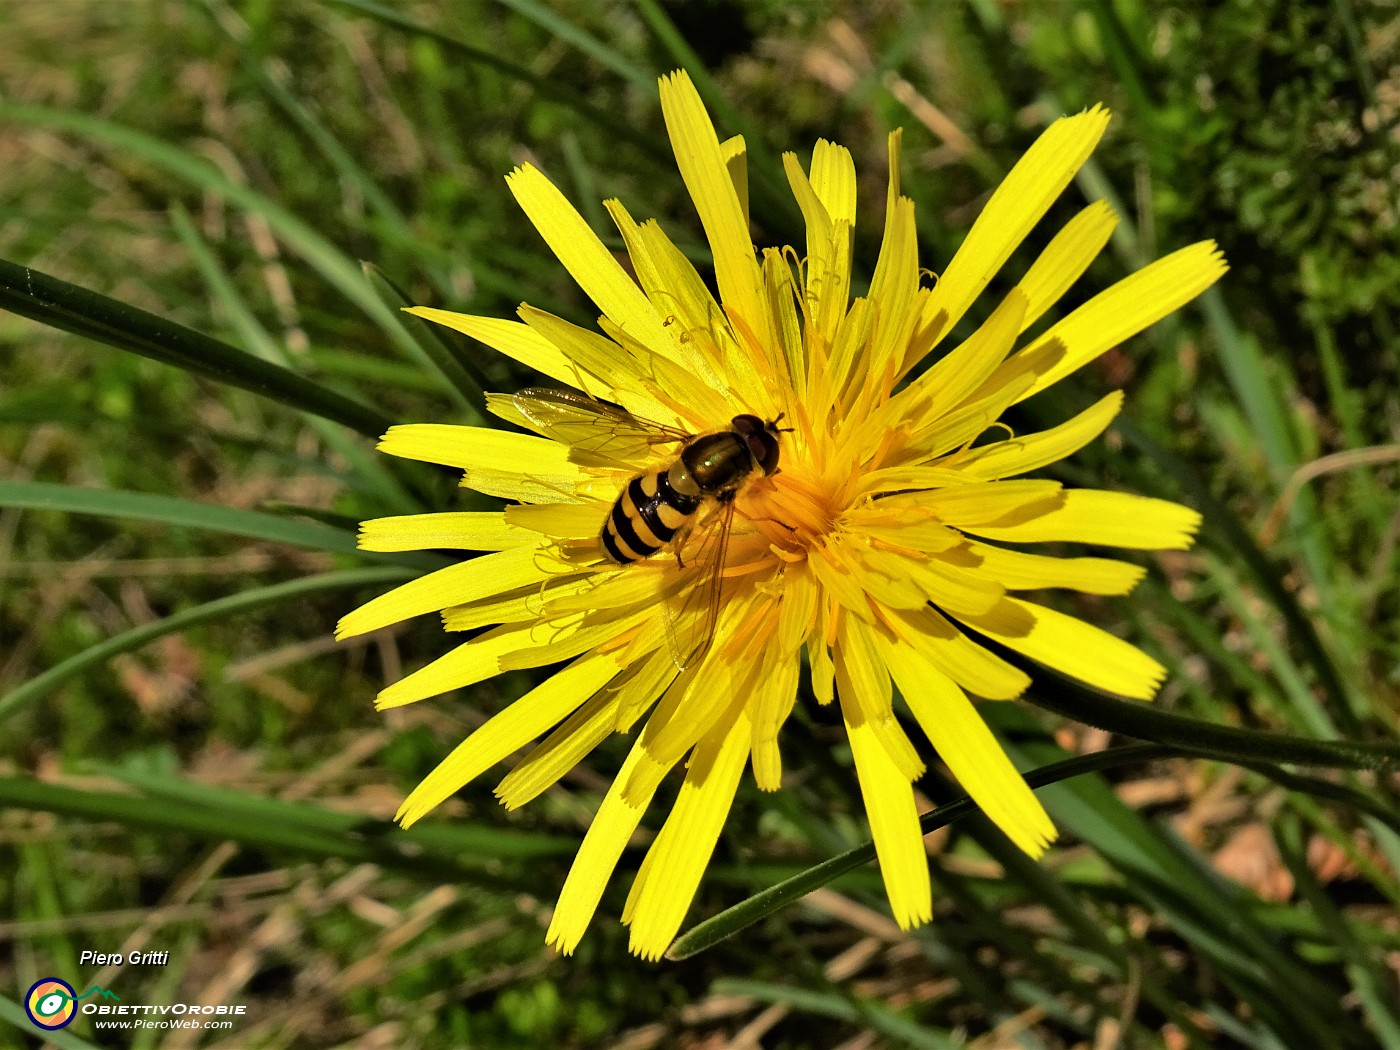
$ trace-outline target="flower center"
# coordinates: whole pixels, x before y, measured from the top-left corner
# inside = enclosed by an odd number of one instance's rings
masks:
[[[797,559],[804,557],[809,549],[820,544],[825,536],[835,527],[840,511],[831,506],[827,493],[823,488],[785,468],[778,474],[755,481],[744,488],[738,499],[738,509],[773,546]]]

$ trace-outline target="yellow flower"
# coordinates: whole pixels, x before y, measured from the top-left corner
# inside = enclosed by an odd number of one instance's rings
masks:
[[[633,952],[655,960],[674,937],[697,889],[747,762],[762,790],[780,787],[779,729],[796,703],[804,650],[817,703],[839,702],[893,914],[906,929],[931,918],[931,886],[912,784],[925,767],[894,714],[894,689],[962,786],[1019,847],[1037,857],[1057,834],[1045,811],[975,711],[968,693],[990,701],[1018,697],[1028,677],[977,643],[983,636],[1101,689],[1138,699],[1153,697],[1165,669],[1130,644],[1069,615],[1013,596],[1018,591],[1062,587],[1105,596],[1129,593],[1143,570],[1122,560],[1046,557],[996,545],[1065,540],[1145,550],[1189,547],[1199,515],[1173,503],[1116,492],[1066,489],[1053,480],[1009,480],[1070,455],[1103,432],[1123,403],[1118,392],[1050,431],[995,439],[998,416],[1199,295],[1227,270],[1212,241],[1181,249],[1116,284],[1016,350],[1017,339],[1061,297],[1106,243],[1117,220],[1101,201],[1079,211],[969,338],[919,371],[1089,156],[1110,119],[1101,107],[1053,123],[996,191],[936,283],[920,280],[913,202],[899,193],[899,133],[892,134],[883,244],[868,294],[850,299],[857,182],[847,150],[819,140],[808,172],[788,153],[784,167],[807,226],[805,253],[752,247],[743,140],[720,141],[687,74],[662,78],[661,105],[676,159],[712,249],[719,301],[655,222],[637,223],[617,200],[606,202],[629,253],[634,279],[547,178],[528,164],[508,176],[510,190],[558,258],[602,312],[600,335],[523,304],[517,322],[421,308],[413,312],[466,333],[565,386],[692,435],[725,430],[739,413],[784,421],[779,472],[743,484],[736,496],[712,646],[679,670],[660,609],[697,585],[669,549],[622,566],[601,553],[599,530],[630,479],[676,460],[675,444],[616,458],[542,436],[432,423],[393,427],[378,446],[386,453],[463,469],[463,485],[510,502],[503,512],[430,514],[365,521],[360,545],[376,551],[445,548],[492,552],[438,571],[375,599],[342,620],[340,638],[440,610],[449,631],[492,627],[381,692],[383,709],[475,684],[507,670],[571,662],[473,732],[406,800],[398,816],[406,827],[483,772],[548,731],[495,790],[508,809],[535,798],[611,733],[642,726],[575,859],[547,937],[563,953],[574,950],[659,784],[681,763],[685,782],[638,871],[624,910]],[[516,399],[493,394],[493,412],[545,434]]]

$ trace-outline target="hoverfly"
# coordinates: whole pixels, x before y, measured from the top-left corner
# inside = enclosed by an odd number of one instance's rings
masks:
[[[691,581],[666,602],[667,637],[673,661],[681,671],[697,663],[710,648],[719,614],[722,578],[734,513],[734,500],[750,481],[778,471],[781,416],[769,422],[750,414],[736,415],[727,429],[697,434],[637,417],[623,409],[577,393],[544,388],[526,388],[510,398],[523,417],[540,432],[569,445],[579,461],[626,462],[655,455],[656,446],[676,445],[676,454],[669,463],[635,475],[616,498],[598,536],[606,560],[617,566],[629,565],[669,548]],[[694,546],[688,562],[682,561],[682,549]]]

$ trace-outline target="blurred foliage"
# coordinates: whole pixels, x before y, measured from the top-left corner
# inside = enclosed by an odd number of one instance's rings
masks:
[[[218,338],[403,420],[472,421],[474,407],[424,361],[354,265],[364,258],[415,301],[508,317],[522,299],[587,325],[593,311],[516,209],[501,176],[526,158],[541,164],[606,237],[601,198],[619,196],[638,217],[654,215],[702,263],[704,243],[665,144],[653,78],[685,61],[667,27],[705,63],[748,135],[759,243],[801,242],[776,158],[827,136],[853,149],[862,183],[857,249],[868,273],[879,243],[888,130],[905,127],[904,187],[917,201],[924,260],[947,260],[996,181],[1053,115],[1105,100],[1117,116],[1093,163],[1006,270],[1017,275],[1082,197],[1112,196],[1124,224],[1065,305],[1071,307],[1146,261],[1204,236],[1218,239],[1234,267],[1216,296],[1105,357],[1077,385],[1024,406],[1018,429],[1062,416],[1097,390],[1128,388],[1126,422],[1062,473],[1197,503],[1210,519],[1200,552],[1161,558],[1133,600],[1084,604],[1173,668],[1159,705],[1199,718],[1297,734],[1395,740],[1400,661],[1396,460],[1337,460],[1270,519],[1295,470],[1330,454],[1397,446],[1400,301],[1400,27],[1393,3],[1111,0],[481,2],[70,0],[0,6],[0,254]],[[2,793],[0,997],[16,1000],[39,975],[77,976],[80,949],[170,948],[170,970],[119,970],[105,981],[134,1002],[219,994],[249,1004],[249,1025],[220,1040],[144,1035],[100,1046],[704,1046],[739,1037],[777,1047],[1396,1046],[1400,835],[1319,792],[1284,788],[1255,770],[1177,759],[1046,789],[1066,839],[1043,866],[1030,865],[977,820],[929,836],[939,912],[930,928],[905,937],[889,923],[873,871],[860,870],[707,953],[654,968],[626,955],[619,881],[573,960],[542,949],[543,928],[575,843],[621,755],[615,740],[544,799],[506,815],[479,782],[442,810],[420,871],[381,822],[446,749],[531,683],[523,673],[382,716],[369,704],[380,683],[444,649],[433,621],[335,647],[330,627],[367,590],[318,593],[167,634],[67,683],[8,719],[0,775],[73,794]],[[378,461],[366,440],[279,404],[0,313],[0,478],[152,493],[244,510],[330,512],[346,520],[465,504],[448,472]],[[0,696],[97,642],[221,598],[361,562],[351,556],[124,518],[0,507]],[[816,709],[790,725],[793,785],[774,797],[743,790],[692,918],[712,914],[865,838],[840,727]],[[1028,767],[1106,746],[1110,736],[1007,704],[986,711]],[[447,348],[495,390],[528,383],[521,371],[462,342]],[[1380,775],[1326,774],[1387,804],[1395,785]],[[56,113],[127,129],[121,145]],[[955,794],[934,776],[921,786],[933,803]]]

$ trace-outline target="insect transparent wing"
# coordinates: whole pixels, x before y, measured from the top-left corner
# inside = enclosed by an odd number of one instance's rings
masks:
[[[686,537],[677,540],[677,551],[690,560],[682,568],[682,581],[664,603],[666,634],[672,659],[678,669],[684,670],[698,663],[708,652],[713,642],[721,601],[722,581],[734,515],[734,502],[725,502],[705,518]]]
[[[656,446],[685,442],[693,436],[687,432],[635,416],[622,409],[573,392],[544,388],[527,388],[514,395],[512,401],[524,417],[542,433],[570,446],[576,458],[579,453],[630,464],[654,455]]]

